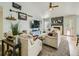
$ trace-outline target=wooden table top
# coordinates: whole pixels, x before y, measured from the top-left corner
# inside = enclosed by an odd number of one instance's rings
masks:
[[[7,40],[5,39],[6,40],[1,40],[6,43],[12,47],[16,47],[14,46],[19,45],[15,43]]]

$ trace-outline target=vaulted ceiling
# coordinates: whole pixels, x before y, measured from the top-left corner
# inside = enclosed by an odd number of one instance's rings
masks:
[[[25,3],[20,3],[26,8],[26,12],[27,12],[32,15],[36,17],[40,17],[45,18],[51,16],[51,17],[58,16],[72,15],[78,15],[79,13],[79,2],[53,2],[58,5],[59,5],[59,7],[54,9],[54,10],[51,11],[53,12],[49,12],[48,5],[49,7],[49,2],[23,2]]]

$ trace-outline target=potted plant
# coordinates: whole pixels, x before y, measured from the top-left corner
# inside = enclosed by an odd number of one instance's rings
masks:
[[[12,33],[14,36],[19,34],[18,27],[19,27],[19,23],[13,24],[11,22],[11,27]]]
[[[11,28],[13,36],[17,39],[15,40],[17,43],[18,40],[19,30],[18,29],[19,27],[19,23],[13,24],[11,22]]]

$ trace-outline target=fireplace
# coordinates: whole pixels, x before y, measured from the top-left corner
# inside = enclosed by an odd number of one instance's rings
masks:
[[[61,34],[65,34],[62,32],[64,31],[63,24],[63,16],[59,17],[55,17],[51,18],[51,25],[54,29],[55,28],[59,30]]]
[[[52,26],[53,28],[59,30],[61,35],[62,33],[63,35],[63,30],[62,26],[54,26],[56,25]]]

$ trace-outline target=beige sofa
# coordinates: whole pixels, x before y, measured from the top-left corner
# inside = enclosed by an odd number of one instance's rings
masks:
[[[24,56],[37,56],[40,52],[42,49],[42,41],[40,39],[36,39],[34,42],[32,36],[28,36],[27,34],[22,34],[21,36],[20,34],[21,47],[22,47],[21,50],[21,55]]]
[[[43,43],[50,46],[58,49],[61,39],[60,41],[61,36],[60,38],[60,33],[59,32],[55,32],[51,34],[56,34],[51,36],[50,37],[47,33],[44,37],[45,37],[43,41]]]

